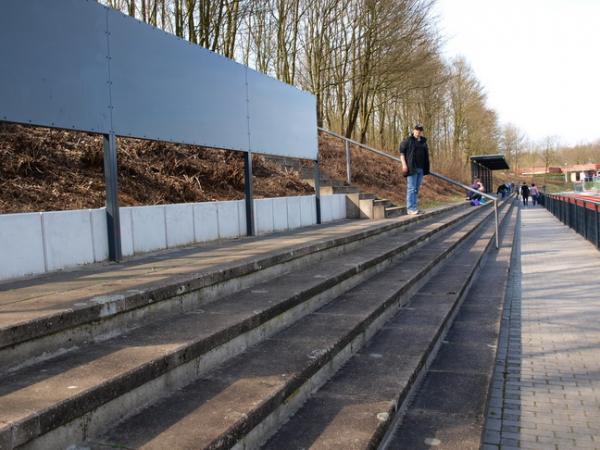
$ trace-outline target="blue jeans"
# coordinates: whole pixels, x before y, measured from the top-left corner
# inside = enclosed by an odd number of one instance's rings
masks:
[[[406,203],[408,211],[416,211],[418,208],[418,195],[421,184],[423,179],[424,173],[423,169],[416,169],[415,174],[407,176],[407,194]]]

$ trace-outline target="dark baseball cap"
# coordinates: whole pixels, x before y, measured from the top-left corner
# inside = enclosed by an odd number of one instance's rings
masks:
[[[418,130],[423,131],[424,129],[423,125],[420,123],[416,123],[414,127],[414,129]]]

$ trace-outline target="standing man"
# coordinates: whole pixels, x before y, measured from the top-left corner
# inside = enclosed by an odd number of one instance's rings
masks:
[[[418,205],[418,194],[424,175],[430,174],[430,166],[427,140],[423,135],[424,128],[421,124],[417,123],[414,127],[412,134],[401,142],[400,149],[403,175],[407,178],[407,197],[406,201],[407,209],[407,214],[412,215],[419,214]]]

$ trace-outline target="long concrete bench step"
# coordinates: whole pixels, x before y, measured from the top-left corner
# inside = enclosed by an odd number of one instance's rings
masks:
[[[407,210],[405,206],[386,206],[385,209],[385,217],[388,218],[396,217],[401,216],[406,214]]]
[[[420,379],[435,356],[439,346],[471,284],[484,260],[487,249],[493,245],[494,226],[490,223],[487,227],[469,238],[456,253],[440,270],[439,275],[429,280],[393,318],[355,355],[339,371],[331,380],[315,393],[295,415],[262,448],[266,450],[285,449],[336,449],[351,450],[379,448],[386,431],[393,421],[400,417]],[[515,227],[512,212],[505,208],[502,216],[510,219],[508,227]],[[408,448],[428,448],[424,441],[427,436],[423,436],[417,447],[388,447],[392,449]]]
[[[490,214],[492,210],[482,210],[470,220],[456,225],[445,233],[437,235],[419,249],[419,260],[408,257],[400,259],[391,267],[338,297],[317,311],[312,313],[187,386],[128,419],[101,436],[82,443],[82,447],[103,448],[109,447],[130,448],[229,448],[235,445],[252,447],[266,435],[277,428],[304,400],[312,391],[328,379],[410,296],[418,288],[435,272],[441,261],[450,256],[459,244],[469,237]]]
[[[47,358],[91,340],[114,336],[144,321],[149,322],[170,313],[188,310],[310,264],[359,248],[420,221],[469,212],[461,204],[430,211],[415,220],[397,219],[371,224],[360,221],[281,235],[207,247],[201,250],[190,249],[162,254],[113,267],[59,274],[34,280],[0,285],[0,373],[24,362]]]
[[[135,328],[124,334],[99,342],[91,342],[62,355],[24,367],[2,377],[0,385],[0,442],[8,442],[7,448],[14,448],[38,440],[40,448],[51,448],[55,441],[64,442],[115,420],[159,397],[196,379],[206,371],[292,323],[296,320],[390,265],[397,258],[472,215],[490,214],[486,208],[447,212],[422,221],[419,227],[383,236],[364,247],[344,253],[341,265],[338,260],[325,259],[306,268],[302,268],[185,313],[165,315],[162,320]],[[47,433],[52,444],[45,445],[44,437],[36,439]]]
[[[505,227],[499,251],[489,255],[474,285],[469,291],[435,358],[404,415],[391,426],[380,448],[386,450],[428,448],[427,443],[437,443],[437,448],[468,450],[479,450],[484,442],[482,438],[486,413],[496,361],[497,346],[507,289],[515,263],[510,261],[515,257],[515,233],[518,225]]]

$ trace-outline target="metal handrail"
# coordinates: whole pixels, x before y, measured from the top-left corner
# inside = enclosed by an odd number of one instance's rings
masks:
[[[374,148],[367,145],[346,137],[338,133],[319,127],[318,130],[322,132],[343,140],[346,144],[347,166],[347,174],[348,182],[350,185],[351,171],[348,144],[353,144],[371,152],[398,162],[403,162],[400,158],[383,151]],[[464,184],[443,175],[430,171],[430,175],[471,192],[476,193],[493,201],[494,202],[495,218],[495,227],[496,231],[495,236],[495,244],[497,250],[499,247],[499,230],[498,207],[498,197],[488,193],[482,192]]]

